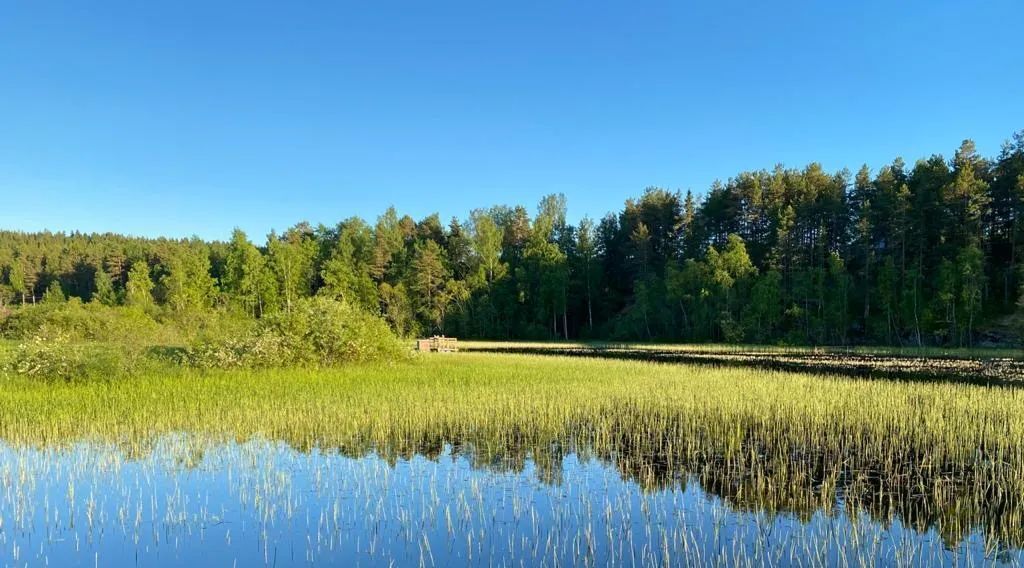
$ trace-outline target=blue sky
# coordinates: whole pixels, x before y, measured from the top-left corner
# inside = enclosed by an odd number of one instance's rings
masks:
[[[437,210],[444,219],[499,202],[534,205],[543,194],[561,192],[568,196],[570,217],[600,216],[652,185],[703,193],[713,181],[747,169],[821,161],[829,169],[878,166],[900,155],[910,161],[936,152],[949,156],[964,137],[973,138],[984,155],[996,155],[1002,141],[1024,126],[1024,49],[1020,40],[1024,3],[1014,0],[975,3],[917,0],[893,2],[522,2],[11,2],[0,5],[0,228],[128,232],[132,234],[226,238],[236,224],[258,241],[272,228],[283,229],[303,219],[331,224],[354,214],[371,220],[390,204],[418,218]]]

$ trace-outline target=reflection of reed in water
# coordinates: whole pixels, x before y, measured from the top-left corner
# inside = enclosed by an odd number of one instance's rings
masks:
[[[538,480],[549,485],[563,484],[563,459],[572,453],[583,460],[595,458],[618,469],[624,479],[633,482],[646,492],[685,487],[688,481],[696,480],[705,493],[722,498],[735,510],[778,515],[793,515],[807,523],[816,512],[835,514],[841,507],[852,517],[863,513],[884,527],[898,518],[903,525],[924,533],[934,527],[951,549],[964,540],[971,532],[980,529],[988,546],[1024,547],[1024,493],[1018,457],[986,458],[979,452],[976,462],[938,461],[907,444],[890,443],[884,448],[885,460],[861,448],[787,445],[777,446],[750,430],[738,441],[723,442],[697,430],[680,437],[652,434],[650,427],[636,431],[637,421],[629,420],[616,425],[604,424],[602,430],[616,432],[615,436],[598,435],[592,425],[576,424],[573,437],[539,443],[525,429],[516,437],[447,439],[428,430],[385,445],[370,440],[353,440],[341,448],[325,449],[355,458],[376,454],[393,467],[401,460],[409,461],[418,455],[434,461],[449,453],[465,457],[476,470],[522,473],[531,463]],[[174,458],[182,467],[201,463],[203,452],[198,441],[194,450]],[[306,443],[292,446],[308,453],[312,448]],[[864,444],[881,448],[879,440],[863,440]]]
[[[579,359],[468,354],[407,365],[312,372],[274,371],[147,379],[106,385],[35,385],[11,383],[0,398],[0,436],[7,444],[53,448],[87,439],[121,444],[128,456],[147,455],[155,437],[187,431],[199,447],[176,462],[185,468],[203,458],[201,444],[258,438],[284,442],[300,451],[336,451],[347,456],[379,455],[391,462],[419,454],[437,458],[448,443],[480,469],[521,471],[532,462],[541,481],[564,484],[562,459],[572,453],[605,461],[647,491],[694,481],[740,510],[794,514],[806,520],[814,511],[857,511],[885,524],[894,518],[919,529],[935,527],[949,544],[978,529],[992,543],[1024,544],[1024,414],[1024,391],[958,385],[855,381],[760,371]]]
[[[978,451],[975,461],[936,460],[934,454],[899,440],[861,440],[857,446],[830,446],[790,443],[780,445],[750,428],[738,439],[725,441],[697,428],[682,435],[653,434],[654,428],[637,428],[638,420],[626,420],[616,424],[574,425],[574,437],[530,443],[527,431],[518,444],[505,437],[449,441],[428,433],[387,450],[369,443],[352,454],[354,458],[373,450],[393,464],[399,459],[411,459],[416,453],[435,460],[448,450],[469,459],[475,468],[499,472],[522,472],[531,462],[540,481],[554,486],[563,483],[562,460],[572,453],[585,460],[593,457],[617,468],[624,479],[635,483],[646,492],[685,487],[692,478],[705,493],[723,498],[734,510],[779,515],[793,515],[807,523],[815,513],[835,514],[842,508],[851,518],[861,513],[885,527],[898,518],[903,525],[922,533],[935,528],[951,549],[979,528],[989,547],[1024,547],[1024,486],[1021,475],[1019,454],[1002,453],[997,460]],[[667,431],[679,432],[679,423]]]
[[[881,440],[861,440],[864,445],[880,448],[873,454],[860,447],[782,444],[760,436],[756,428],[747,428],[740,437],[724,440],[715,428],[689,430],[686,436],[657,433],[639,417],[600,423],[579,421],[565,429],[572,434],[559,439],[544,439],[527,429],[520,429],[513,435],[478,435],[452,439],[433,431],[410,432],[387,443],[356,437],[333,449],[300,440],[279,440],[300,453],[328,453],[353,458],[377,455],[392,469],[401,461],[409,462],[420,456],[437,463],[452,455],[462,457],[476,470],[503,474],[530,471],[545,485],[558,486],[569,482],[563,462],[570,455],[584,462],[594,458],[617,469],[623,479],[636,484],[645,494],[674,489],[684,490],[689,482],[698,482],[702,493],[722,499],[733,511],[766,514],[769,520],[778,515],[791,515],[807,524],[817,512],[833,515],[844,511],[851,519],[863,515],[884,528],[898,518],[902,525],[921,533],[936,529],[949,549],[955,549],[975,530],[983,534],[986,551],[1024,548],[1024,504],[1018,457],[1005,453],[997,460],[978,452],[976,461],[938,461],[909,444],[891,443],[883,448]],[[144,461],[156,458],[170,471],[210,466],[203,459],[220,440],[190,434],[114,446],[125,459]],[[659,427],[678,434],[686,421],[667,423],[665,417],[650,417]],[[247,440],[230,440],[243,446]]]
[[[648,414],[622,407],[616,414],[567,424],[563,437],[551,439],[524,426],[512,432],[478,429],[474,435],[452,429],[408,431],[390,441],[356,436],[333,448],[311,443],[309,438],[281,439],[299,452],[328,451],[355,458],[377,454],[393,468],[399,460],[412,460],[417,454],[435,462],[449,453],[464,457],[478,470],[522,473],[530,463],[539,481],[551,485],[563,484],[563,458],[573,453],[583,460],[595,458],[618,469],[624,479],[635,483],[645,492],[685,487],[689,480],[696,480],[705,493],[723,498],[734,510],[769,514],[790,514],[807,523],[817,511],[832,515],[841,507],[852,517],[862,512],[885,527],[898,517],[903,525],[922,532],[935,528],[951,549],[978,528],[984,534],[987,546],[1024,547],[1024,486],[1019,448],[1005,448],[991,454],[978,450],[969,461],[924,448],[911,440],[860,437],[840,444],[818,444],[815,439],[794,439],[774,426],[767,431],[755,424],[732,425],[732,436],[723,435],[723,424],[698,426],[683,417]],[[166,464],[183,469],[199,466],[211,441],[186,435],[172,456],[163,456]],[[167,444],[140,440],[120,445],[127,459],[140,461]]]

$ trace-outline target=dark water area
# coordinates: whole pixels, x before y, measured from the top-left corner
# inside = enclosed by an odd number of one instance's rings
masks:
[[[845,489],[820,487],[821,505],[763,497],[775,491],[767,478],[749,485],[742,476],[716,475],[714,465],[702,471],[664,471],[645,476],[630,469],[635,456],[595,456],[581,449],[552,456],[483,457],[469,447],[446,444],[420,453],[397,455],[371,451],[352,456],[337,451],[297,450],[285,443],[259,439],[237,442],[207,442],[188,435],[164,436],[139,456],[109,443],[80,443],[59,448],[0,446],[0,566],[564,566],[764,565],[775,566],[908,565],[1021,565],[1024,557],[1019,545],[1004,545],[982,518],[950,535],[947,517],[902,518],[898,509],[852,503]]]
[[[689,351],[670,349],[614,347],[561,347],[503,346],[499,347],[471,347],[472,351],[492,353],[564,356],[690,364],[723,367],[736,367],[818,374],[829,374],[863,378],[874,378],[909,381],[938,382],[992,386],[1024,387],[1024,360],[1008,357],[969,358],[965,357],[932,357],[897,355],[880,355],[852,352],[800,353],[730,350],[701,350]]]

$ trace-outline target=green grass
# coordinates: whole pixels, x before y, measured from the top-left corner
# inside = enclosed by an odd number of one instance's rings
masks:
[[[978,525],[1005,540],[1024,541],[1024,390],[858,380],[765,371],[557,357],[461,353],[423,356],[411,362],[352,366],[330,370],[288,370],[197,372],[174,368],[125,380],[78,383],[44,383],[9,377],[0,388],[0,438],[14,445],[60,446],[83,440],[114,442],[132,454],[145,454],[162,434],[183,431],[210,442],[257,437],[282,440],[301,450],[317,446],[360,456],[373,449],[391,458],[418,452],[433,456],[448,442],[475,455],[479,464],[520,464],[531,457],[542,471],[557,472],[560,457],[571,450],[609,460],[644,487],[661,487],[695,474],[707,488],[730,500],[735,506],[809,514],[834,507],[837,488],[845,495],[847,507],[860,507],[879,519],[903,518],[905,523],[925,527],[939,520],[941,532],[954,542]]]
[[[571,426],[584,420],[601,427],[594,436],[611,436],[626,416],[674,421],[662,426],[754,429],[781,439],[818,439],[820,444],[831,445],[858,439],[898,438],[930,448],[928,453],[967,457],[979,447],[1018,451],[1024,442],[1024,391],[851,380],[743,369],[717,369],[636,362],[465,353],[456,355],[429,355],[409,363],[360,365],[328,370],[288,369],[257,371],[203,372],[168,369],[152,375],[111,382],[43,383],[17,377],[8,377],[0,394],[0,436],[9,441],[71,440],[95,436],[124,439],[178,430],[237,436],[263,435],[328,446],[359,438],[376,443],[401,441],[401,436],[438,427],[449,433],[465,436],[503,432],[513,425],[523,439],[540,440],[571,434]],[[664,438],[673,432],[651,427]]]

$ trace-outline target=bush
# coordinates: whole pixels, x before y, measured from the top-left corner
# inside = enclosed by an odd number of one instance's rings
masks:
[[[241,337],[249,333],[255,326],[256,321],[243,312],[230,309],[218,308],[214,309],[195,309],[179,311],[168,310],[158,320],[167,327],[174,330],[175,337],[180,339],[180,345],[192,344],[202,340],[210,340],[228,337]]]
[[[285,365],[289,358],[286,354],[280,337],[269,333],[253,331],[239,338],[211,339],[200,341],[182,352],[183,363],[192,367],[226,369],[237,368],[261,368]]]
[[[86,340],[104,342],[139,343],[143,342],[154,343],[168,340],[168,330],[163,329],[153,318],[141,310],[124,307],[111,307],[95,303],[84,304],[77,297],[65,302],[23,306],[2,321],[0,331],[6,337],[14,339],[28,339],[53,332],[58,332],[72,341]]]
[[[381,318],[369,314],[344,302],[319,297],[297,301],[290,311],[278,313],[261,319],[255,328],[241,337],[201,341],[185,351],[185,362],[193,366],[211,368],[267,367],[292,365],[333,366],[351,362],[393,360],[408,356],[408,350]]]
[[[107,380],[119,378],[139,371],[146,362],[144,353],[118,345],[106,345],[96,344],[84,345],[71,342],[66,334],[59,332],[45,332],[17,345],[8,356],[4,368],[8,372],[36,379],[58,381],[89,380]]]

